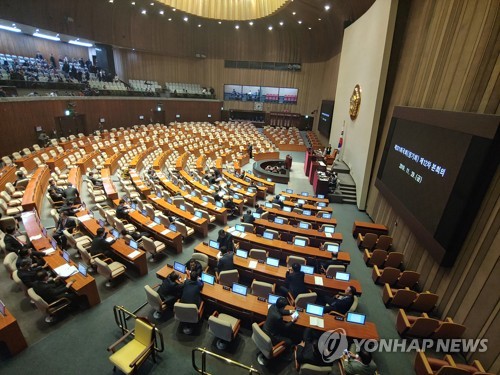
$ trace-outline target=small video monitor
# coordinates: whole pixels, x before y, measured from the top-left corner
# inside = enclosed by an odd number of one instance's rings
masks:
[[[268,299],[268,303],[271,304],[275,304],[276,302],[280,297],[279,295],[269,294]]]
[[[327,206],[327,203],[325,202],[319,202],[317,205],[317,207],[323,208]]]
[[[201,281],[208,284],[213,285],[214,285],[215,279],[216,278],[212,275],[202,272],[201,277]]]
[[[268,182],[272,182],[272,179],[271,178],[267,178],[266,179]]]
[[[146,209],[143,209],[141,212],[143,216],[148,216]]]
[[[211,240],[209,242],[209,247],[219,250],[220,246],[220,245],[217,241]]]
[[[159,190],[158,192],[157,190],[156,195],[158,198],[162,198],[162,194]]]
[[[68,263],[70,262],[70,257],[69,253],[65,250],[63,250],[62,255],[63,259]]]
[[[243,285],[237,283],[233,283],[232,289],[232,293],[233,292],[237,294],[241,294],[239,295],[246,296],[247,294],[247,287]]]
[[[241,184],[236,184],[236,188],[239,189],[241,189],[242,185],[241,187]]]
[[[337,255],[338,254],[340,245],[338,244],[329,244],[326,246],[326,250],[333,253],[335,255]]]
[[[114,238],[119,238],[120,234],[118,231],[119,230],[113,229],[111,233]]]
[[[255,193],[256,192],[256,188],[250,187],[246,190],[250,193]]]
[[[233,198],[237,200],[241,199],[241,196],[239,194],[235,194],[234,193]]]
[[[215,185],[211,185],[208,187],[212,190],[217,190],[216,186]]]
[[[266,202],[265,205],[266,208],[273,208],[273,207],[272,203],[268,202]]]
[[[324,228],[324,232],[330,234],[334,234],[335,232],[335,227],[333,226],[325,226]]]
[[[186,206],[182,204],[180,206],[179,204],[179,209],[183,211],[186,211]]]
[[[199,218],[203,218],[203,213],[200,211],[195,211],[195,216]]]
[[[330,219],[332,218],[332,214],[330,213],[323,213],[322,216],[323,219]]]
[[[87,266],[84,264],[80,262],[79,264],[78,262],[78,272],[84,277],[88,276],[87,275]]]
[[[270,240],[273,240],[274,236],[273,233],[266,231],[264,232],[263,233],[263,237]]]
[[[103,219],[98,219],[98,222],[99,226],[104,227],[105,225],[105,223]]]
[[[167,198],[167,203],[172,204],[172,202],[173,202],[171,198],[169,198],[171,197]]]
[[[169,226],[169,230],[174,231],[172,232],[177,232],[177,229],[175,224],[170,224]]]
[[[303,215],[307,216],[311,216],[311,210],[305,210],[301,213],[303,213]]]
[[[132,240],[130,240],[129,246],[135,250],[139,249],[138,248],[138,243],[136,241]]]
[[[323,316],[324,311],[324,307],[319,305],[311,304],[307,304],[306,309],[306,313],[309,314],[319,316]]]
[[[326,197],[322,194],[318,194],[317,197],[318,198],[323,199]]]
[[[252,216],[256,219],[260,219],[261,218],[261,214],[255,212],[253,214],[252,212]]]
[[[309,196],[309,193],[305,192],[301,192],[300,196],[301,195],[306,197]]]
[[[161,220],[160,217],[154,217],[154,221],[155,223],[160,225],[161,224]]]
[[[309,229],[309,223],[305,222],[299,222],[299,228],[304,229]]]
[[[42,227],[42,233],[44,237],[47,237],[47,231],[45,227]]]
[[[291,194],[293,194],[293,189],[286,189],[286,193]]]
[[[180,262],[174,261],[174,270],[175,270],[183,274],[186,273],[186,266]]]
[[[284,224],[284,219],[282,218],[276,217],[274,220],[275,223],[278,224]]]
[[[222,202],[218,201],[215,203],[217,207],[222,208],[223,206]]]
[[[298,199],[297,202],[299,204],[304,204],[307,202],[303,199]]]
[[[292,207],[288,206],[284,206],[283,209],[284,212],[292,212]]]
[[[305,239],[298,238],[295,238],[293,244],[296,246],[304,247],[308,244],[307,243]]]
[[[137,204],[136,203],[132,203],[131,206],[131,208],[135,210],[137,208]]]
[[[239,224],[235,225],[235,230],[241,232],[245,232],[245,227],[243,225]]]
[[[266,260],[266,264],[271,266],[278,267],[279,265],[279,259],[277,258],[268,257]]]
[[[366,316],[365,315],[356,313],[348,312],[347,314],[346,321],[350,323],[361,324],[359,325],[364,325],[366,320]]]
[[[342,281],[349,281],[350,279],[350,274],[348,273],[341,272],[337,272],[335,276],[336,279]]]
[[[187,189],[187,186],[184,185],[180,188],[184,191],[188,190]]]
[[[306,274],[313,275],[314,273],[314,267],[312,266],[305,265],[301,265],[301,271],[305,273]]]
[[[208,197],[204,196],[202,196],[202,199],[204,202],[208,202],[209,201]]]
[[[56,240],[52,238],[50,241],[51,243],[51,245],[53,249],[57,249],[57,242]]]
[[[236,256],[238,256],[246,259],[247,257],[248,259],[248,252],[244,250],[238,249],[236,251]]]
[[[284,196],[279,196],[279,200],[283,202],[284,201],[286,200],[286,197]]]

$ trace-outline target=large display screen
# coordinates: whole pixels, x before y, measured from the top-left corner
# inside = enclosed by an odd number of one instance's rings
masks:
[[[291,104],[296,104],[298,96],[298,89],[294,88],[265,87],[257,86],[235,85],[227,84],[224,87],[224,101],[244,101],[268,103]]]
[[[486,189],[485,182],[491,180],[490,171],[494,163],[498,164],[498,156],[494,155],[492,147],[498,140],[498,117],[485,115],[397,107],[395,110],[377,177],[376,185],[405,219],[409,221],[410,226],[436,259],[444,265],[452,265],[461,246]]]
[[[328,138],[329,138],[331,130],[332,121],[334,105],[334,101],[328,100],[323,100],[321,105],[320,118],[319,116],[318,130],[321,134]]]

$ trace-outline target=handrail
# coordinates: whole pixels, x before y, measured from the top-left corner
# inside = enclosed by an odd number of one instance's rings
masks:
[[[230,359],[215,353],[209,351],[204,348],[199,348],[199,347],[192,350],[192,364],[194,369],[199,373],[203,375],[213,375],[206,371],[206,355],[220,360],[227,364],[236,366],[241,368],[247,370],[249,375],[253,374],[257,375],[261,374],[257,370],[252,367],[247,366],[239,362]],[[202,365],[201,370],[196,364],[196,360],[195,356],[196,352],[202,353]]]
[[[122,331],[122,336],[130,332],[127,325],[127,320],[130,318],[136,319],[139,317],[134,313],[138,311],[137,309],[135,312],[131,312],[124,308],[123,306],[115,305],[113,310],[115,321],[118,326]],[[154,346],[153,348],[155,352],[163,352],[164,348],[164,343],[163,336],[161,332],[157,327],[153,325],[155,334],[154,337]],[[133,328],[132,330],[132,335],[134,335]]]

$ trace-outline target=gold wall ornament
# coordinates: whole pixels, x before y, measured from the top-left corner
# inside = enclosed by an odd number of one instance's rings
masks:
[[[358,83],[354,88],[353,92],[350,99],[349,113],[352,120],[356,119],[358,115],[361,101],[361,89]]]

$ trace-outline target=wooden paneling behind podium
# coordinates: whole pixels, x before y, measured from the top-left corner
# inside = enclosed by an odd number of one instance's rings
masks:
[[[161,102],[166,115],[166,123],[176,120],[176,114],[180,114],[178,121],[219,121],[220,117],[221,102],[201,100],[196,101],[186,100],[162,100],[158,98],[131,99],[111,98],[95,98],[75,97],[70,100],[76,104],[76,112],[86,116],[86,134],[97,129],[99,118],[105,118],[104,128],[109,129],[113,127],[128,127],[135,124],[148,123],[152,114],[151,110],[156,110],[157,104]],[[37,141],[34,130],[34,126],[42,126],[45,131],[52,131],[56,126],[55,117],[63,115],[64,111],[67,107],[68,100],[48,98],[32,100],[27,98],[22,101],[0,101],[0,118],[6,132],[4,137],[0,137],[0,148],[2,152],[2,156],[32,145]],[[140,115],[144,116],[145,120],[139,120]],[[209,120],[208,114],[213,115]]]

